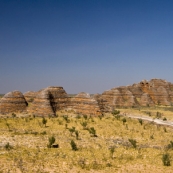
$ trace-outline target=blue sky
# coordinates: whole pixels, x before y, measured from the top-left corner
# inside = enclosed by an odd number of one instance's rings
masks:
[[[86,0],[88,1],[77,0],[0,0],[0,93],[6,93],[13,90],[19,90],[23,92],[30,90],[36,91],[47,86],[63,86],[68,93],[78,93],[82,91],[93,93],[101,93],[106,90],[117,86],[133,84],[145,79],[161,78],[173,83],[173,70],[172,66],[173,56],[173,0]]]

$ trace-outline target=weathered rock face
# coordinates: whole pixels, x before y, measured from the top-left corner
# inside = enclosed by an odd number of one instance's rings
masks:
[[[103,100],[103,105],[104,109],[103,109],[105,112],[114,110],[117,106],[123,106],[127,107],[140,105],[143,106],[152,106],[157,104],[164,105],[172,105],[173,103],[173,84],[172,84],[161,79],[152,79],[149,81],[144,80],[137,84],[133,84],[132,86],[120,87],[114,88],[110,90],[103,92],[103,94],[98,98]]]
[[[30,91],[26,92],[23,94],[27,102],[33,102],[35,98],[38,93],[33,91]]]
[[[76,96],[71,98],[70,100],[70,104],[68,105],[68,109],[74,110],[77,114],[78,113],[89,115],[100,115],[101,113],[101,111],[97,101],[93,98],[90,97],[90,94],[83,92],[80,93]]]
[[[17,112],[23,112],[25,111],[28,104],[27,103],[23,95],[20,91],[12,91],[14,92],[10,92],[4,95],[4,96],[0,101],[0,112],[1,114],[5,114]]]
[[[112,111],[115,107],[120,106],[134,106],[136,104],[136,100],[133,94],[128,88],[129,87],[120,87],[118,88],[114,88],[110,90],[106,91],[102,94],[102,98],[104,103],[104,109],[107,113],[108,112]]]
[[[56,113],[56,111],[61,110],[65,108],[66,108],[67,104],[69,100],[67,94],[63,88],[64,87],[50,87],[43,89],[39,91],[30,107],[28,107],[28,112],[34,114],[38,116],[42,116],[55,115]]]
[[[144,93],[148,93],[154,103],[154,104],[169,105],[171,104],[171,100],[169,94],[169,92],[171,88],[170,89],[170,84],[164,80],[160,79],[153,79],[149,81],[147,81],[145,80],[141,82],[140,83],[141,88]]]
[[[62,110],[73,110],[78,113],[89,115],[99,115],[104,112],[111,112],[116,108],[120,106],[121,107],[143,106],[164,105],[173,105],[173,84],[164,80],[160,79],[152,79],[149,81],[144,80],[139,83],[128,86],[113,88],[104,92],[101,94],[95,94],[92,98],[88,93],[80,92],[77,96],[73,97],[69,97],[63,88],[64,87],[49,87],[42,89],[37,92],[32,92],[32,91],[24,93],[24,97],[20,91],[14,91],[6,94],[0,101],[0,113],[4,114],[16,112],[21,112],[27,110],[28,113],[36,114],[34,115],[39,116],[44,116],[55,115],[57,111]]]

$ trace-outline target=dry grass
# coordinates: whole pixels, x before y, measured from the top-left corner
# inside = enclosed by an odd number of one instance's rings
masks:
[[[172,172],[173,166],[173,161],[170,167],[163,166],[162,159],[163,153],[167,152],[171,155],[173,155],[173,149],[166,150],[166,146],[173,140],[173,129],[166,127],[166,132],[164,127],[153,124],[149,122],[145,122],[141,125],[137,119],[126,118],[126,122],[123,124],[122,117],[119,119],[110,114],[105,114],[103,118],[96,117],[88,118],[81,116],[76,116],[75,114],[67,112],[59,112],[57,118],[47,118],[46,128],[42,122],[42,118],[28,116],[22,117],[16,117],[0,118],[0,172],[4,173],[9,172],[13,173],[17,172],[32,173],[36,172],[44,173],[55,172],[60,173],[66,172],[75,173],[79,172],[82,173],[97,172],[101,173],[114,172],[159,172]],[[59,148],[47,148],[48,140],[51,135],[55,137],[56,141],[55,143],[59,144]],[[95,127],[97,137],[93,137],[86,128]],[[78,151],[73,151],[70,144],[71,140],[74,140],[78,147]],[[133,148],[128,139],[133,139],[137,141],[137,148]],[[120,110],[136,114],[135,111],[141,112],[146,110],[124,109],[126,110]],[[79,139],[76,139],[76,134],[69,131],[73,126],[79,133]],[[81,126],[82,122],[87,122],[87,127]],[[69,116],[68,120],[62,117],[64,114]],[[164,114],[167,118],[169,117],[165,110]],[[6,147],[8,142],[12,148]],[[114,151],[110,149],[114,147]]]

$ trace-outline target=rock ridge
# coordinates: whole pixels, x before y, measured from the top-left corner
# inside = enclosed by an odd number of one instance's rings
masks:
[[[173,106],[173,84],[162,79],[151,79],[150,81],[142,80],[141,82],[126,86],[122,86],[113,88],[105,91],[101,94],[96,94],[91,97],[89,93],[81,92],[74,97],[70,97],[66,92],[61,86],[51,86],[42,89],[36,92],[34,91],[29,91],[23,94],[19,91],[13,91],[6,94],[1,98],[0,103],[0,114],[5,114],[17,112],[25,112],[39,116],[55,116],[58,111],[65,110],[73,110],[76,114],[96,115],[100,115],[105,112],[111,112],[118,107],[148,106],[160,105],[169,106]]]

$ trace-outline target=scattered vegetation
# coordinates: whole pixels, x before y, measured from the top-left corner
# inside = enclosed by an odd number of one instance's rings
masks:
[[[78,172],[160,172],[171,172],[173,167],[171,163],[173,152],[173,142],[172,137],[173,129],[171,128],[155,124],[144,120],[128,118],[125,114],[126,113],[136,111],[139,116],[139,108],[133,107],[135,108],[116,110],[116,113],[105,113],[104,116],[98,117],[91,117],[83,115],[78,116],[72,113],[65,112],[57,112],[58,116],[50,119],[46,118],[47,122],[43,123],[43,117],[23,116],[23,117],[17,114],[15,118],[11,114],[5,118],[0,118],[0,128],[1,126],[0,137],[1,142],[0,149],[0,172],[26,172],[30,173],[35,172]],[[162,107],[157,106],[155,109],[151,107],[140,107],[140,115],[150,116],[154,119],[159,111],[163,117],[164,117],[172,121],[171,116],[170,108]],[[52,149],[55,148],[57,139],[58,141],[57,149]],[[121,111],[124,116],[119,115]],[[150,115],[143,112],[150,112]]]

